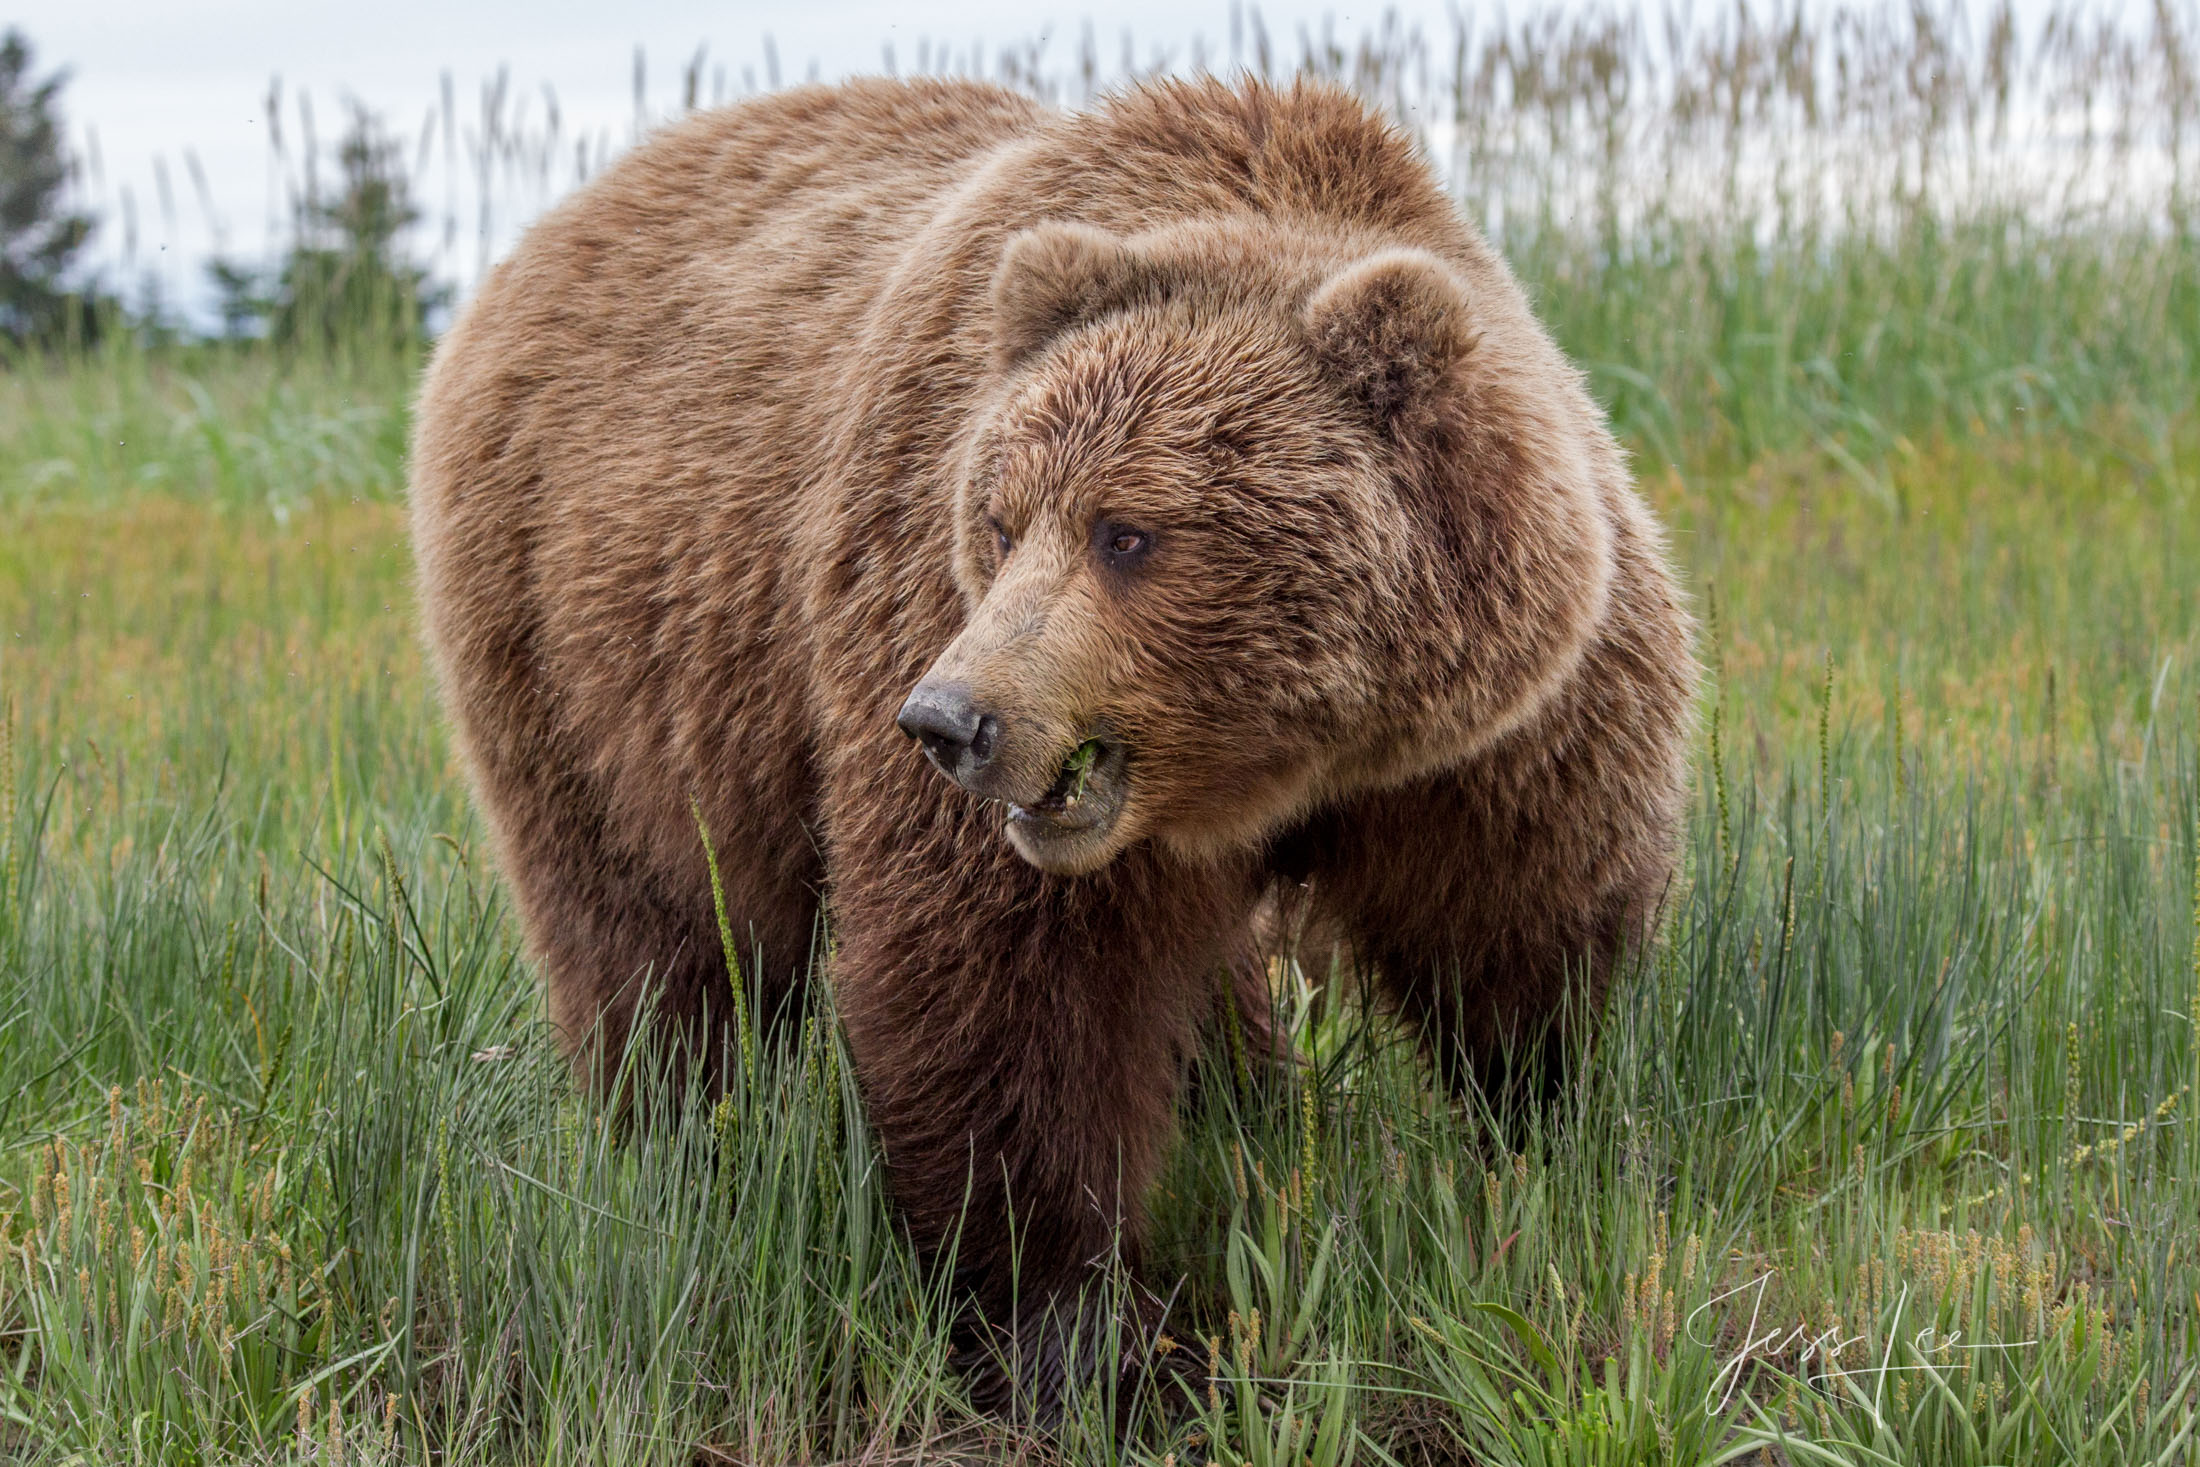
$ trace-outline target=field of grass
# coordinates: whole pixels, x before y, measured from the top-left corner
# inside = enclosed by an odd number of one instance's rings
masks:
[[[1545,210],[1505,236],[1553,326],[1614,406],[1703,617],[1706,684],[1686,873],[1664,936],[1621,985],[1588,1077],[1516,1150],[1484,1116],[1444,1105],[1399,1034],[1278,963],[1280,1000],[1310,1065],[1262,1077],[1214,1054],[1156,1207],[1156,1271],[1183,1279],[1174,1337],[1215,1373],[1204,1401],[1118,1438],[1112,1401],[1085,1399],[1052,1442],[970,1416],[948,1367],[941,1295],[897,1237],[830,1010],[757,1062],[730,1098],[624,1140],[567,1080],[436,714],[415,635],[401,502],[411,351],[289,356],[251,347],[134,348],[0,370],[0,1459],[33,1462],[1143,1462],[2173,1464],[2200,1451],[2200,560],[2200,241],[2188,185],[2155,220],[1934,210],[1753,229],[1717,215],[1637,221],[1619,248]]]

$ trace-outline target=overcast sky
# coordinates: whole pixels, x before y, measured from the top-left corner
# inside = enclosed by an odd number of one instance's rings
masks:
[[[266,100],[271,76],[284,82],[286,143],[297,146],[297,94],[309,94],[324,148],[341,129],[341,99],[354,96],[385,117],[401,137],[417,139],[448,72],[455,84],[461,124],[478,118],[482,84],[509,66],[513,93],[541,116],[543,87],[554,90],[569,137],[581,130],[623,145],[633,134],[633,53],[643,48],[652,110],[672,107],[682,71],[699,46],[707,47],[706,78],[720,71],[738,92],[744,67],[763,80],[766,36],[774,39],[785,79],[880,71],[888,43],[907,71],[923,39],[964,50],[1046,35],[1049,56],[1067,69],[1088,19],[1112,68],[1130,31],[1143,66],[1157,46],[1182,60],[1200,35],[1217,58],[1226,54],[1231,12],[1228,0],[1113,0],[1103,5],[1009,3],[1005,0],[810,0],[801,4],[664,0],[622,4],[565,0],[478,4],[393,0],[335,5],[274,0],[15,0],[8,21],[31,37],[41,73],[63,66],[71,76],[64,96],[71,141],[89,164],[87,195],[103,216],[96,252],[111,279],[120,276],[131,234],[124,195],[135,216],[133,273],[156,272],[169,290],[204,312],[203,263],[217,248],[249,259],[265,255],[270,216],[280,217],[280,193],[271,188]],[[1267,0],[1260,13],[1279,41],[1331,19],[1341,35],[1356,35],[1380,18],[1380,8]],[[1437,35],[1450,30],[1445,0],[1404,0],[1391,8]],[[471,238],[445,262],[452,272],[470,274]],[[203,202],[188,165],[195,157],[207,182]],[[423,198],[433,215],[444,199]],[[497,249],[511,230],[499,222]]]

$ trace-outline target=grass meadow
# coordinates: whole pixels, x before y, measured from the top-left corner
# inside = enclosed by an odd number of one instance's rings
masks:
[[[1441,1102],[1406,1037],[1277,955],[1277,1001],[1308,1063],[1265,1076],[1214,1053],[1155,1208],[1157,1266],[1184,1279],[1172,1336],[1213,1372],[1205,1398],[1118,1436],[1115,1401],[1090,1397],[1045,1441],[972,1416],[947,1365],[943,1296],[897,1237],[830,1008],[756,1056],[725,1101],[672,1103],[673,1123],[623,1139],[567,1078],[436,711],[415,632],[401,494],[415,346],[109,342],[0,370],[0,1459],[42,1463],[715,1462],[1428,1463],[2179,1464],[2200,1449],[2200,389],[2199,20],[2166,4],[2128,27],[2075,11],[2022,27],[2003,12],[1723,13],[1683,36],[1585,14],[1437,38],[1388,27],[1350,45],[1241,36],[1245,64],[1339,76],[1423,126],[1616,416],[1697,602],[1706,679],[1685,874],[1661,939],[1633,963],[1582,1081],[1516,1148],[1487,1114]],[[1002,67],[1042,91],[1030,56]]]

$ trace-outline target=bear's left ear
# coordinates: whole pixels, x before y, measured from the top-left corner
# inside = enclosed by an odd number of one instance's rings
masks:
[[[1317,288],[1303,309],[1302,324],[1321,366],[1387,430],[1397,426],[1401,416],[1426,403],[1450,371],[1473,350],[1475,336],[1469,324],[1467,295],[1458,275],[1432,253],[1411,247],[1378,252],[1341,270]]]
[[[1066,221],[1046,223],[1011,236],[1004,248],[991,288],[997,358],[1002,366],[1014,365],[1065,332],[1126,305],[1152,284],[1149,263],[1126,240],[1098,228]]]

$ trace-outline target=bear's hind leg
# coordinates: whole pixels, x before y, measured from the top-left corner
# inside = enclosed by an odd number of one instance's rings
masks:
[[[535,820],[507,833],[508,861],[531,948],[544,963],[550,1019],[581,1080],[607,1094],[628,1054],[635,1024],[646,1011],[652,1026],[651,1057],[633,1057],[648,1086],[671,1098],[693,1083],[716,1095],[723,1071],[721,1054],[737,1012],[699,836],[691,853],[692,881],[670,891],[663,874],[608,848],[584,798],[534,803]],[[763,891],[741,871],[725,870],[728,917],[744,979],[743,1008],[761,1029],[797,1004],[809,966],[818,905],[806,890]]]

